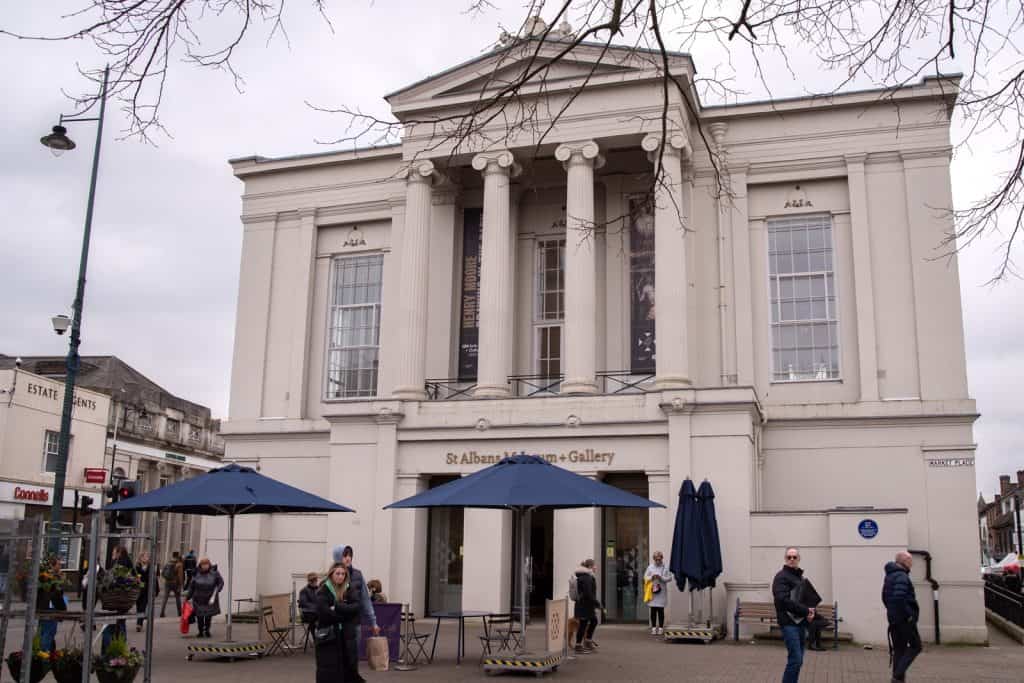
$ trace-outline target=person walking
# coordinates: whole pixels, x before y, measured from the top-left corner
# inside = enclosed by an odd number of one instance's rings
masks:
[[[596,646],[593,640],[594,633],[597,626],[597,610],[602,606],[597,597],[597,586],[594,570],[594,559],[586,558],[575,571],[576,585],[576,599],[574,607],[574,617],[580,621],[576,632],[575,647],[575,652],[579,654],[591,654]]]
[[[165,615],[166,607],[168,599],[173,592],[178,616],[181,617],[181,595],[184,582],[184,568],[179,551],[173,551],[171,560],[165,563],[161,571],[161,576],[164,586],[164,593],[160,613],[162,619]]]
[[[882,591],[882,599],[887,614],[892,672],[892,681],[904,681],[907,670],[923,649],[917,625],[920,611],[910,573],[913,562],[912,556],[906,551],[899,551],[893,561],[886,564],[884,568],[885,574]]]
[[[36,603],[37,614],[39,618],[38,627],[40,639],[40,649],[44,652],[51,652],[56,649],[55,640],[58,628],[58,621],[45,619],[43,615],[44,610],[67,611],[67,605],[62,586],[61,562],[59,556],[52,555],[44,559],[40,569],[41,584],[37,590]],[[46,579],[44,586],[42,579]]]
[[[185,575],[185,582],[182,590],[188,591],[190,587],[191,582],[195,575],[197,567],[197,561],[195,551],[190,548],[183,561],[183,567]]]
[[[783,568],[775,575],[772,584],[772,591],[777,620],[780,626],[787,651],[787,661],[781,683],[797,683],[802,665],[804,652],[806,622],[815,618],[815,610],[799,603],[797,598],[803,578],[803,570],[799,567],[800,559],[799,549],[790,546],[785,551]]]
[[[387,598],[383,591],[382,582],[378,579],[372,579],[366,584],[370,593],[372,603],[387,603]]]
[[[360,598],[362,614],[369,622],[374,636],[378,636],[380,632],[372,604],[372,600],[367,583],[361,571],[353,566],[354,549],[349,545],[338,545],[333,549],[332,556],[335,562],[340,562],[344,563],[349,573],[349,579]]]
[[[644,575],[644,580],[651,582],[652,598],[646,603],[650,612],[650,635],[662,635],[664,631],[664,615],[667,602],[667,587],[673,579],[673,574],[664,563],[664,557],[662,551],[655,551],[652,556],[653,561],[647,568]]]
[[[148,588],[150,580],[155,582],[154,591],[154,600],[159,594],[159,581],[151,566],[149,554],[146,550],[140,554],[138,563],[135,566],[135,571],[142,583],[142,587],[136,602],[137,619],[136,632],[141,632],[147,610],[149,597]]]
[[[334,563],[329,569],[326,577],[316,592],[317,641],[315,647],[316,683],[349,683],[360,678],[352,677],[352,671],[356,669],[358,661],[358,638],[360,627],[361,600],[358,589],[352,583],[349,567],[341,561]]]
[[[199,632],[197,637],[211,638],[210,630],[212,618],[220,612],[219,595],[224,585],[221,575],[213,569],[210,560],[206,557],[199,559],[196,572],[189,586],[187,597],[192,602]]]

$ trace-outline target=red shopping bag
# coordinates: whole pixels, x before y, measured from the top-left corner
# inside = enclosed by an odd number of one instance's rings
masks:
[[[191,601],[186,601],[183,607],[180,623],[180,631],[183,635],[189,633],[189,626],[191,617],[194,609]]]

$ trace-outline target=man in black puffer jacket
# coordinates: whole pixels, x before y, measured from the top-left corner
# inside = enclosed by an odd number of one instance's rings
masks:
[[[772,592],[778,621],[787,650],[787,660],[782,683],[797,683],[802,665],[804,649],[806,623],[814,619],[815,610],[793,601],[793,590],[799,587],[803,579],[803,570],[799,567],[800,559],[799,549],[790,546],[785,552],[785,564],[773,579]]]
[[[896,554],[894,561],[885,564],[885,576],[882,592],[882,600],[886,608],[889,627],[889,635],[892,653],[892,681],[903,681],[907,670],[922,648],[917,626],[919,615],[919,606],[916,600],[915,590],[909,575],[912,565],[912,557],[906,550]]]

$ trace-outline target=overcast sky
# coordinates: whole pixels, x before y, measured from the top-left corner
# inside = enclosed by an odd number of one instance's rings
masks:
[[[172,137],[157,138],[158,147],[117,139],[126,122],[116,107],[109,108],[99,176],[83,326],[82,354],[115,354],[175,394],[210,407],[216,416],[227,415],[241,236],[240,205],[241,183],[233,177],[226,159],[254,154],[277,156],[326,150],[314,141],[339,136],[340,119],[310,110],[305,101],[328,106],[346,104],[383,116],[388,112],[382,95],[481,53],[497,38],[500,23],[518,26],[521,2],[474,17],[463,12],[468,0],[437,2],[336,2],[331,14],[334,34],[308,8],[309,2],[292,0],[286,22],[290,44],[278,38],[267,44],[263,27],[244,45],[235,63],[245,79],[244,93],[236,92],[228,75],[173,63],[162,118]],[[37,141],[71,105],[61,92],[83,89],[75,64],[94,67],[104,60],[89,42],[41,43],[0,38],[0,324],[0,353],[16,355],[66,354],[67,339],[53,334],[48,318],[70,310],[74,292],[95,130],[92,123],[69,124],[69,132],[80,148],[56,159]],[[974,244],[959,260],[971,392],[983,417],[976,424],[978,488],[990,498],[1000,473],[1024,469],[1024,426],[1018,388],[1024,385],[1024,320],[1019,313],[1024,284],[1016,279],[991,288],[984,286],[998,261],[999,236]],[[990,135],[958,150],[952,167],[955,202],[962,207],[988,186],[1002,140]],[[0,0],[4,28],[43,32],[59,3]],[[795,79],[786,74],[771,85],[777,95],[798,95],[833,82],[830,75],[811,73]],[[727,58],[723,50],[708,44],[692,51],[699,73],[709,74]],[[764,96],[741,54],[735,53],[736,84],[754,100]]]

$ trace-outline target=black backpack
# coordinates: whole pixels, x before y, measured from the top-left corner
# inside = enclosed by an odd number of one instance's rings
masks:
[[[176,562],[167,562],[164,566],[161,572],[162,578],[167,582],[176,583],[178,578],[176,568]]]

